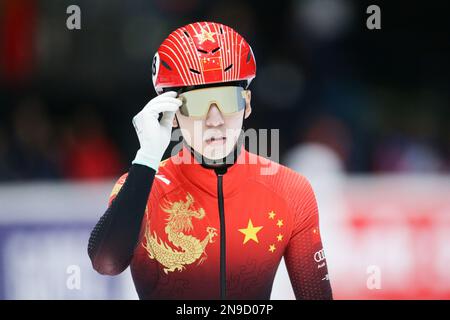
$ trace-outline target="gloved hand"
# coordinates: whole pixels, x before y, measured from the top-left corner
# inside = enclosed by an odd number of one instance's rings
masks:
[[[134,117],[132,122],[135,128],[140,144],[140,148],[137,152],[135,159],[131,162],[134,164],[139,164],[147,166],[157,171],[162,157],[170,142],[172,123],[176,110],[181,106],[182,102],[176,98],[177,94],[175,91],[168,91],[150,100],[144,108]],[[157,120],[160,112],[164,112],[160,121]]]

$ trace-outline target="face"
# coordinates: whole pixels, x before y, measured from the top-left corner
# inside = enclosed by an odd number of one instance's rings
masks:
[[[183,137],[188,145],[207,158],[215,160],[224,158],[232,151],[238,139],[242,127],[243,117],[247,118],[251,112],[251,91],[247,90],[246,99],[246,105],[245,109],[229,115],[223,115],[215,103],[211,104],[206,117],[201,119],[188,117],[183,115],[177,110],[173,125],[175,127],[180,127]]]

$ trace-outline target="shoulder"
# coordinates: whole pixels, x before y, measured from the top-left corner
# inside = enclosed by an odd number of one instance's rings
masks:
[[[111,192],[109,196],[109,204],[110,206],[112,202],[117,195],[124,184],[128,175],[128,172],[122,174],[116,181]]]
[[[122,174],[116,181],[112,190],[110,197],[117,195],[121,188],[125,182],[128,175],[128,172]]]
[[[170,172],[174,169],[167,166],[169,158],[160,162],[159,168],[154,177],[152,187],[152,193],[158,194],[162,191],[168,191],[164,186],[168,186],[170,187],[174,185],[173,180],[174,182],[173,174]],[[109,199],[109,204],[115,198],[123,186],[130,172],[126,172],[119,177],[116,181],[110,194]]]
[[[315,201],[314,193],[311,185],[308,179],[303,175],[283,165],[269,159],[257,155],[259,164],[257,167],[258,172],[253,175],[258,182],[263,184],[273,192],[277,194],[284,199],[292,207],[302,207],[313,199]]]
[[[164,195],[171,192],[175,189],[180,185],[180,179],[177,168],[176,169],[176,164],[171,161],[172,157],[170,157],[160,162],[160,164],[153,181],[152,190],[151,194],[155,197],[159,198]]]

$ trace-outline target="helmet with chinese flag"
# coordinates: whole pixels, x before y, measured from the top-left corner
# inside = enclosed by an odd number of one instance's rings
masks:
[[[167,88],[198,86],[228,82],[236,82],[243,83],[246,89],[256,74],[256,62],[251,47],[241,35],[231,28],[220,23],[208,22],[197,22],[186,25],[175,30],[162,42],[153,59],[152,66],[152,77],[155,90],[159,95]]]

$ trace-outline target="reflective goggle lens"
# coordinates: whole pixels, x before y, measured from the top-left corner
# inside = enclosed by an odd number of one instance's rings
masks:
[[[225,116],[243,110],[246,104],[245,97],[247,92],[242,87],[230,86],[225,87],[215,87],[198,89],[185,92],[179,95],[179,98],[183,103],[180,109],[182,115],[192,117],[205,117],[209,110],[211,104],[216,104],[219,109]]]

